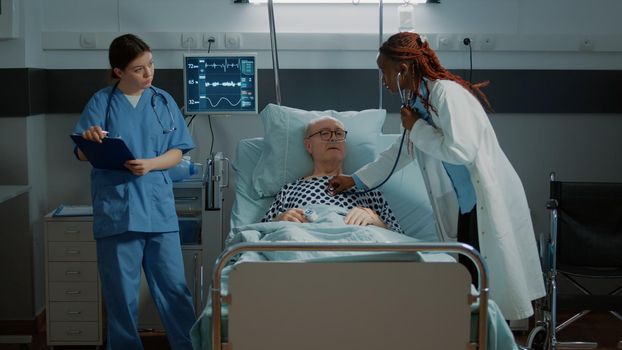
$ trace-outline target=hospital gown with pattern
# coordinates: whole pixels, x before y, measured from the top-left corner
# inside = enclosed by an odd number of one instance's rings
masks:
[[[338,206],[349,210],[355,207],[369,208],[375,211],[390,230],[401,233],[403,232],[388,203],[379,191],[372,191],[364,193],[359,193],[354,189],[350,189],[334,196],[329,195],[326,190],[328,182],[333,176],[301,178],[294,182],[285,185],[277,194],[273,203],[262,220],[262,222],[270,221],[280,214],[290,209],[299,208],[304,208],[310,205],[324,204]]]

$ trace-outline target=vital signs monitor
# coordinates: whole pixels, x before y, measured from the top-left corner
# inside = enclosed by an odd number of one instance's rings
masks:
[[[184,88],[185,114],[189,115],[198,114],[221,114],[258,113],[256,53],[236,53],[232,54],[222,53],[205,53],[201,54],[184,54]]]

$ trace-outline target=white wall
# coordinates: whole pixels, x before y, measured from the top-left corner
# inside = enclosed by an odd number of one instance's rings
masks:
[[[20,3],[20,36],[16,39],[0,40],[0,67],[67,68],[107,68],[105,51],[112,38],[121,33],[132,32],[142,34],[155,49],[159,68],[179,68],[181,64],[180,54],[188,50],[181,48],[181,33],[195,34],[199,45],[197,50],[206,50],[201,44],[203,33],[217,34],[217,49],[224,49],[225,32],[241,34],[241,50],[260,51],[260,68],[270,67],[267,6],[234,4],[232,0],[186,0],[182,1],[156,0],[99,1],[95,0],[14,0]],[[443,0],[441,4],[419,5],[416,12],[416,31],[430,34],[431,46],[438,46],[439,35],[450,36],[453,47],[439,50],[441,59],[447,68],[465,68],[468,64],[468,54],[457,40],[466,34],[475,40],[474,68],[542,69],[621,69],[622,29],[617,18],[622,11],[622,2],[615,0],[586,1],[582,0],[469,0]],[[276,28],[279,34],[280,62],[282,68],[371,68],[378,43],[378,13],[376,5],[308,5],[276,4],[275,8]],[[396,5],[384,5],[384,33],[394,33],[398,27]],[[80,33],[96,38],[95,49],[81,49]],[[481,51],[477,40],[485,37],[495,39],[495,48]],[[586,40],[593,42],[592,51],[580,51],[580,43]]]

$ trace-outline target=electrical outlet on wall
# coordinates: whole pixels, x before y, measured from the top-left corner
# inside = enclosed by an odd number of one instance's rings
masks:
[[[202,38],[202,47],[205,48],[214,49],[218,47],[218,42],[217,37],[215,34],[209,33],[203,33]]]
[[[459,43],[458,45],[460,50],[464,50],[468,51],[469,49],[474,50],[476,49],[477,43],[476,36],[471,34],[463,34],[459,36]]]
[[[491,35],[482,35],[480,39],[480,46],[482,50],[492,50],[495,48],[496,44],[495,36]]]
[[[441,51],[455,50],[457,45],[457,38],[455,35],[449,34],[438,34],[437,37],[437,49]]]
[[[80,42],[80,47],[86,49],[92,49],[96,47],[96,40],[95,33],[81,33],[80,35],[79,44]]]
[[[594,40],[593,40],[589,38],[584,38],[580,40],[579,45],[579,50],[584,51],[593,51],[594,49]]]
[[[238,33],[225,33],[225,37],[224,41],[225,43],[225,47],[229,49],[239,49],[241,46],[241,35]]]
[[[181,38],[181,48],[188,49],[192,49],[197,48],[198,38],[196,34],[194,33],[182,33]]]

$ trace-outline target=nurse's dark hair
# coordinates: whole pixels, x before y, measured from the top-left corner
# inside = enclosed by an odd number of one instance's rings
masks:
[[[401,32],[393,35],[383,43],[379,49],[380,53],[393,61],[400,62],[412,63],[413,67],[414,90],[419,98],[423,101],[425,107],[435,109],[430,105],[429,100],[420,95],[420,83],[423,77],[433,80],[451,80],[462,86],[479,99],[486,109],[492,112],[492,108],[486,96],[480,89],[490,84],[488,81],[472,84],[466,81],[458,75],[452,73],[442,66],[436,54],[429,46],[428,42],[422,39],[419,34],[410,32]]]
[[[135,35],[131,34],[124,34],[114,39],[109,46],[109,62],[111,67],[110,76],[112,79],[116,79],[120,78],[115,73],[113,68],[118,68],[122,70],[126,68],[130,62],[137,58],[141,54],[144,52],[151,52],[150,47],[141,39]]]

